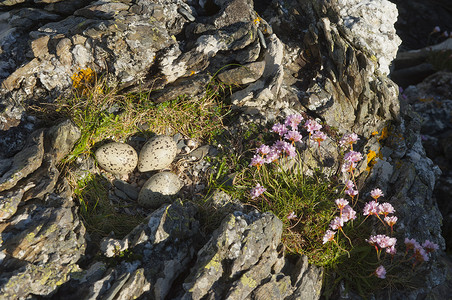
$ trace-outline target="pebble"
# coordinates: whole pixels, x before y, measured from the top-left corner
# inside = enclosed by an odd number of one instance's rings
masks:
[[[129,198],[133,200],[137,200],[139,192],[138,189],[131,184],[128,183],[121,180],[115,180],[114,179],[113,184],[118,190],[122,192]],[[116,194],[120,197],[122,197],[118,195],[119,194]]]
[[[166,168],[171,164],[175,157],[177,152],[177,145],[171,136],[161,135],[155,137],[151,139],[145,144],[140,152],[138,162],[138,169],[140,172],[144,172],[156,170],[160,170]]]
[[[101,168],[113,174],[118,175],[122,175],[127,174],[133,171],[137,165],[138,160],[138,156],[134,148],[127,144],[116,142],[112,142],[114,143],[109,143],[102,146],[96,150],[95,155],[97,161]]]
[[[154,175],[146,181],[141,190],[138,197],[138,203],[144,207],[153,208],[157,208],[161,206],[161,205],[170,201],[173,195],[177,194],[182,187],[183,183],[176,174],[169,172],[162,172]]]

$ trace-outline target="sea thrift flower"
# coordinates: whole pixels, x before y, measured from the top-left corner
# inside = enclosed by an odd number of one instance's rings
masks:
[[[273,132],[278,133],[281,137],[284,136],[285,132],[286,134],[288,130],[286,126],[280,123],[277,123],[273,125],[272,130]]]
[[[386,271],[384,267],[381,265],[376,269],[375,273],[377,277],[381,279],[385,279],[386,275]]]
[[[349,202],[346,200],[342,198],[338,198],[340,199],[336,199],[335,202],[339,209],[342,211],[343,208],[347,205],[348,205]]]
[[[349,162],[356,163],[362,160],[363,158],[362,154],[359,152],[354,151],[350,151],[346,153],[344,157],[344,160]]]
[[[291,158],[294,158],[296,155],[296,150],[294,146],[292,144],[285,142],[285,143],[282,148],[282,150],[285,154]]]
[[[341,170],[343,173],[352,172],[356,167],[356,163],[348,161],[347,162],[346,160],[342,166]]]
[[[429,258],[427,253],[424,248],[423,248],[420,246],[414,248],[414,256],[416,260],[416,261],[420,262],[429,261]]]
[[[422,244],[422,246],[425,250],[427,253],[434,252],[434,251],[439,249],[439,245],[436,244],[428,240],[424,240],[426,241]]]
[[[339,217],[335,217],[331,223],[330,224],[331,229],[335,230],[340,229],[342,228],[344,224],[344,220],[343,219]]]
[[[257,150],[257,152],[264,156],[268,154],[271,150],[271,148],[269,146],[264,144],[265,145],[261,145]]]
[[[313,142],[317,142],[319,147],[320,147],[320,143],[326,139],[327,138],[326,134],[320,131],[313,132],[315,133],[311,135],[311,139]]]
[[[411,239],[405,238],[405,241],[404,242],[406,246],[407,250],[410,249],[414,249],[420,247],[420,245],[415,239]]]
[[[263,187],[258,183],[255,188],[252,189],[250,193],[251,194],[251,198],[254,199],[258,197],[263,194],[266,190],[267,189]]]
[[[308,119],[310,120],[307,120],[304,126],[305,126],[307,131],[311,134],[315,132],[313,131],[317,131],[321,129],[322,127],[323,126],[319,124],[314,120]]]
[[[285,126],[289,126],[293,129],[291,130],[297,130],[299,125],[303,119],[304,118],[300,115],[299,114],[297,115],[293,114],[295,115],[290,115],[286,118],[285,125]]]
[[[380,189],[376,188],[377,189],[373,189],[370,193],[371,197],[375,199],[377,201],[379,197],[383,197],[384,195],[382,191]]]
[[[394,245],[393,246],[386,248],[386,253],[387,253],[393,256],[397,253],[397,251]]]
[[[348,180],[345,182],[345,186],[347,190],[349,189],[353,189],[355,186],[352,180]]]
[[[259,155],[254,155],[254,157],[252,159],[250,164],[248,165],[251,166],[256,166],[259,170],[260,166],[262,166],[265,162],[265,160]]]
[[[356,211],[352,210],[354,209],[348,205],[347,205],[343,208],[342,213],[342,218],[344,222],[348,222],[347,221],[356,219]]]
[[[371,201],[367,203],[366,204],[363,210],[363,215],[377,215],[379,210],[379,206],[377,202],[375,201]]]
[[[294,212],[293,210],[287,217],[288,220],[295,219],[297,218],[297,216]]]
[[[370,244],[376,246],[378,245],[381,248],[385,248],[395,246],[397,240],[396,238],[392,238],[385,235],[373,235],[375,236],[370,236],[370,238],[365,240]]]
[[[386,217],[388,214],[396,212],[395,211],[395,210],[391,204],[386,202],[381,204],[378,207],[378,214],[382,214]]]
[[[297,131],[293,130],[288,132],[287,132],[284,137],[285,138],[293,143],[298,142],[302,139],[302,135]]]
[[[327,243],[328,242],[333,240],[334,238],[334,234],[335,236],[336,232],[331,230],[327,230],[323,238],[323,244]]]
[[[279,159],[280,153],[277,149],[272,148],[268,154],[266,156],[265,163],[271,163],[277,161]]]
[[[433,30],[433,32],[435,32],[436,33],[441,31],[441,30],[439,26],[435,26]]]
[[[351,146],[359,140],[359,137],[354,133],[348,133],[343,136],[339,142],[340,146],[342,147]]]
[[[358,194],[358,190],[354,190],[352,187],[351,189],[347,189],[345,192],[346,194],[353,198],[355,196]]]
[[[388,216],[384,218],[384,220],[388,225],[392,227],[394,225],[395,225],[398,219],[396,216]]]

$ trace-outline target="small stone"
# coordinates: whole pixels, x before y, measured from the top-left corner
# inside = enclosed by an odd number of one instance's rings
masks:
[[[179,178],[176,174],[169,172],[161,172],[153,176],[145,183],[140,192],[138,198],[138,203],[143,206],[151,208],[158,208],[163,204],[169,202],[173,196],[179,192],[183,185],[182,181]]]
[[[163,169],[169,166],[175,158],[177,150],[177,145],[173,138],[165,135],[161,135],[155,137],[151,139],[145,144],[140,152],[138,164],[138,169],[140,172],[144,172]]]
[[[115,187],[125,193],[129,198],[133,200],[137,200],[138,199],[138,195],[139,193],[137,188],[131,184],[128,183],[121,180],[114,180],[113,183]]]
[[[127,144],[115,142],[101,146],[95,153],[95,156],[100,166],[105,170],[111,173],[119,175],[127,174],[133,171],[137,164],[138,160],[138,156],[134,148]]]

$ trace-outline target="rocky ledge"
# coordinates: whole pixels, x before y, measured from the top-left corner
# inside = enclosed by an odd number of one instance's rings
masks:
[[[264,122],[293,113],[306,113],[325,122],[340,133],[356,132],[362,140],[360,147],[366,153],[378,153],[379,158],[370,170],[362,170],[361,178],[367,187],[380,187],[400,215],[400,234],[418,240],[430,240],[445,248],[445,242],[441,233],[441,215],[432,193],[441,170],[427,157],[422,143],[420,119],[407,100],[399,98],[397,85],[387,77],[391,61],[395,58],[400,41],[393,26],[398,15],[395,5],[385,0],[281,1],[223,0],[192,1],[170,0],[73,1],[64,0],[2,0],[0,4],[0,77],[2,81],[0,111],[0,299],[209,299],[320,299],[322,284],[322,269],[308,264],[305,256],[293,262],[284,257],[280,248],[282,224],[273,214],[247,210],[219,191],[211,199],[224,209],[222,224],[207,237],[200,228],[195,206],[177,201],[166,203],[150,212],[146,220],[122,239],[106,238],[101,242],[102,258],[86,255],[89,239],[68,185],[56,166],[69,152],[80,135],[80,130],[69,121],[47,128],[27,113],[27,108],[38,103],[54,101],[58,96],[70,93],[74,83],[74,73],[89,69],[98,74],[108,73],[109,80],[123,90],[132,91],[138,86],[155,90],[151,95],[154,102],[162,102],[183,94],[202,98],[205,85],[221,68],[220,81],[239,86],[231,97],[235,108],[243,112],[241,127],[251,122]],[[386,299],[389,292],[396,299],[448,298],[450,272],[444,252],[440,252],[422,272],[422,283],[414,289],[380,291],[374,298]],[[105,257],[115,257],[121,253],[132,253],[115,266],[105,262]],[[388,129],[392,132],[384,141],[373,134]],[[358,298],[354,291],[343,291],[336,296]]]

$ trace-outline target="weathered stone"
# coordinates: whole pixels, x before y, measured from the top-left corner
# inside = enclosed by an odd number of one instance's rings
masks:
[[[107,257],[112,257],[121,254],[119,253],[129,248],[128,247],[127,240],[123,241],[118,240],[113,238],[108,238],[108,237],[102,239],[100,245],[100,251]]]
[[[32,184],[33,186],[31,189],[26,191],[21,201],[26,201],[30,199],[34,199],[36,198],[43,199],[46,194],[52,192],[58,179],[60,173],[56,167],[52,159],[48,158],[43,162],[41,166],[28,177],[26,181],[27,185]]]
[[[248,270],[259,261],[272,266],[276,260],[268,250],[277,248],[282,230],[282,222],[272,214],[268,213],[261,215],[250,214],[246,215],[240,214],[228,216],[214,233],[210,240],[198,253],[197,261],[190,274],[183,285],[186,292],[182,299],[200,299],[208,295],[220,295],[230,286],[234,286],[232,278],[240,274],[244,277],[237,282],[237,288],[230,291],[232,293],[240,293],[240,288],[247,287],[242,296],[249,294],[260,282],[264,278],[268,276],[269,272],[262,274],[251,272],[243,276],[243,271]],[[224,268],[228,268],[228,277],[223,276]]]
[[[249,64],[230,70],[225,71],[219,74],[218,77],[222,82],[228,85],[246,84],[257,81],[262,75],[265,68],[265,64],[264,60],[259,62],[249,63]]]
[[[48,43],[50,39],[50,37],[48,36],[43,36],[33,41],[32,40],[31,46],[34,56],[38,58],[44,58],[49,55]]]
[[[47,131],[46,136],[46,153],[51,154],[55,160],[56,163],[60,162],[72,149],[76,142],[81,136],[81,132],[79,128],[69,120],[68,120],[52,127]]]
[[[4,174],[0,179],[0,191],[3,191],[9,189],[15,185],[21,179],[27,176],[34,171],[41,165],[44,154],[44,139],[43,130],[38,130],[31,135],[28,140],[23,150],[14,156],[12,164],[11,169]]]
[[[62,284],[68,280],[70,274],[80,270],[76,263],[85,251],[85,229],[75,213],[72,201],[54,195],[49,198],[49,206],[33,204],[25,205],[12,217],[0,226],[0,235],[1,239],[0,250],[4,257],[0,263],[2,270],[0,281],[4,283],[1,288],[0,299],[24,298],[30,295],[48,295],[52,293]]]

